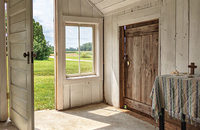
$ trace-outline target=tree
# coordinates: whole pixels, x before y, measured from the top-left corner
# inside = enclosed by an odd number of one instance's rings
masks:
[[[90,43],[86,43],[81,46],[80,47],[80,51],[92,51],[92,43],[88,42]]]
[[[53,48],[52,49],[51,45],[48,44],[50,43],[45,40],[45,37],[43,33],[43,29],[42,25],[39,24],[39,22],[35,22],[34,18],[33,21],[33,49],[36,54],[37,54],[36,59],[39,60],[44,60],[48,59],[48,58],[50,55]]]
[[[66,51],[78,51],[78,48],[68,47],[70,48],[66,48]]]

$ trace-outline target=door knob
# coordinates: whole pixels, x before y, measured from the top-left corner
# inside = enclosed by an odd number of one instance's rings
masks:
[[[29,57],[29,52],[25,53],[23,53],[23,57],[26,58],[28,55]]]
[[[23,53],[23,57],[26,58],[27,56],[27,64],[29,64],[29,52],[25,53]]]

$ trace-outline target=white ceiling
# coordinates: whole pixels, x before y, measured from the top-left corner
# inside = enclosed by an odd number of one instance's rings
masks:
[[[117,9],[123,7],[134,3],[139,1],[141,0],[91,0],[92,3],[103,13],[104,13],[104,14]]]

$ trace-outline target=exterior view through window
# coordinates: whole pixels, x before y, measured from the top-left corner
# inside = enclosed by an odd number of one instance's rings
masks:
[[[66,46],[66,73],[67,77],[74,76],[79,76],[90,75],[95,74],[94,69],[94,45],[94,26],[90,25],[67,25],[65,26]]]

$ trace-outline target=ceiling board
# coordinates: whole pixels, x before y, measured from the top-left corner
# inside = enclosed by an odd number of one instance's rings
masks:
[[[128,5],[132,4],[136,2],[140,1],[142,0],[91,0],[91,2],[93,2],[98,9],[99,7],[99,11],[100,9],[103,14],[104,12],[104,14],[117,9]]]
[[[98,9],[103,9],[108,8],[114,5],[119,4],[127,0],[113,0],[115,1],[111,0],[105,0],[103,1],[96,4],[94,4],[98,7],[100,8]]]
[[[105,0],[91,0],[92,3],[97,4],[104,1]]]

